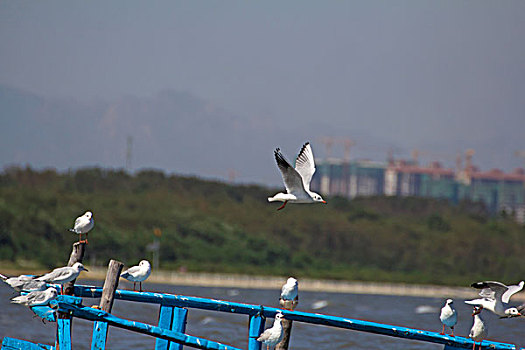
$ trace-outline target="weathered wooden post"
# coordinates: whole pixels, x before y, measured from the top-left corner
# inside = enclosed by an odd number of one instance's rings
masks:
[[[67,266],[72,266],[77,262],[83,263],[83,260],[85,249],[85,243],[75,242],[72,247],[72,250]],[[64,285],[64,293],[67,295],[73,295],[74,293],[74,285],[76,281],[76,279],[74,280],[69,282]]]
[[[275,349],[278,350],[287,350],[289,345],[292,327],[292,320],[291,320],[284,318],[281,321],[281,322],[283,329],[283,336],[281,342],[277,344]],[[289,310],[294,310],[297,305],[298,301],[296,300],[285,300],[281,305],[285,308]]]
[[[104,311],[110,313],[112,308],[115,292],[117,289],[120,276],[124,264],[118,261],[110,260],[102,292],[99,308]],[[104,350],[106,342],[108,327],[107,322],[95,321],[91,349],[94,350]]]

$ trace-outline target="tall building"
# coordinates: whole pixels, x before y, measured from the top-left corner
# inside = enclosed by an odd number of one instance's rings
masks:
[[[467,154],[465,169],[458,165],[457,169],[443,168],[438,162],[434,162],[427,166],[419,166],[417,161],[391,160],[387,163],[369,161],[365,160],[351,161],[332,158],[317,162],[317,170],[312,181],[312,189],[324,195],[338,195],[346,197],[386,195],[387,196],[412,196],[449,199],[453,203],[463,200],[483,202],[489,211],[494,213],[503,211],[515,217],[518,222],[525,223],[525,170],[517,169],[511,173],[505,173],[499,169],[483,172],[472,166],[471,159],[474,152],[470,150]]]

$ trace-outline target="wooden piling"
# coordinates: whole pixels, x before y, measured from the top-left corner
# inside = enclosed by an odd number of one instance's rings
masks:
[[[117,289],[120,276],[122,270],[124,265],[123,263],[115,260],[110,260],[104,284],[101,298],[99,308],[109,313],[111,312],[112,307],[114,299],[115,292]]]
[[[124,265],[123,263],[115,260],[110,260],[102,292],[99,308],[109,313],[112,312],[111,311],[121,272]],[[105,348],[108,330],[108,323],[101,321],[96,321],[94,324],[91,349],[94,350],[105,350]]]
[[[77,262],[78,262],[82,263],[84,255],[85,249],[85,243],[75,242],[72,247],[72,249],[70,257],[67,266],[72,266]],[[67,295],[73,295],[74,290],[74,286],[76,279],[74,280],[69,282],[64,285],[64,293]]]

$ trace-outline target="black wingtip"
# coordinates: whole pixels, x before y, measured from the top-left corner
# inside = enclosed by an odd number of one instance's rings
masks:
[[[471,287],[479,289],[485,288],[486,286],[487,285],[483,282],[476,282],[471,284]]]

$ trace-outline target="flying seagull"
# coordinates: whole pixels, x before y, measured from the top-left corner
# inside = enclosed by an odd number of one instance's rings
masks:
[[[454,326],[456,325],[457,321],[457,312],[455,308],[454,309],[453,300],[448,298],[444,306],[442,307],[440,315],[440,321],[441,321],[443,325],[443,329],[441,333],[440,334],[444,335],[445,333],[445,326],[447,326],[451,328],[452,332],[451,336],[454,336]]]
[[[87,237],[87,233],[94,227],[94,222],[92,212],[88,211],[79,217],[75,219],[74,227],[68,230],[79,235],[79,243],[88,243]],[[82,234],[85,234],[86,236],[85,240],[82,240]]]
[[[471,286],[477,289],[481,289],[479,294],[482,298],[466,301],[467,304],[480,306],[502,317],[508,317],[521,316],[521,314],[516,307],[509,307],[508,303],[512,295],[513,295],[522,290],[525,284],[523,280],[517,285],[507,286],[501,282],[491,281],[475,282]]]
[[[140,293],[142,290],[142,281],[146,280],[149,276],[151,272],[151,264],[146,260],[141,260],[138,266],[131,267],[122,273],[120,276],[134,283],[133,289],[135,292],[135,287],[137,282],[139,282]]]
[[[267,350],[271,347],[275,347],[282,339],[283,334],[283,330],[281,320],[283,318],[283,314],[279,312],[275,316],[274,323],[272,327],[265,330],[256,340],[263,343],[267,346]]]
[[[279,148],[274,151],[275,158],[286,188],[286,193],[278,193],[272,197],[267,198],[269,202],[280,201],[285,203],[276,210],[282,210],[289,201],[297,203],[315,203],[317,202],[326,203],[320,195],[310,190],[310,184],[312,177],[315,172],[315,166],[313,153],[309,142],[306,142],[303,146],[297,157],[295,164],[295,168],[291,166],[289,162],[283,156]]]

